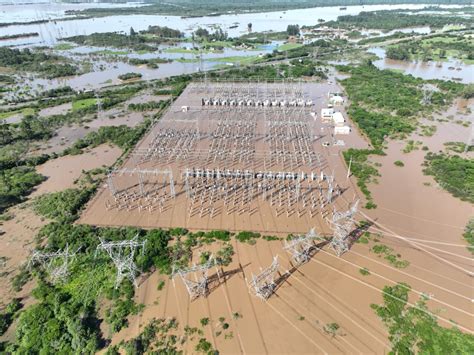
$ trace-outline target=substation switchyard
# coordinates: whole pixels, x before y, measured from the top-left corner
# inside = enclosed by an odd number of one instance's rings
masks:
[[[298,82],[260,83],[254,82],[202,82],[191,83],[135,149],[122,167],[109,172],[107,182],[82,217],[82,223],[117,226],[128,225],[150,228],[155,227],[169,228],[181,227],[193,230],[224,229],[234,231],[249,230],[270,234],[306,233],[316,226],[320,234],[331,234],[337,226],[337,221],[332,221],[336,208],[335,201],[341,198],[344,188],[337,179],[345,180],[345,174],[337,178],[321,143],[331,127],[325,128],[316,113],[322,107],[324,95],[316,89],[318,85]],[[350,206],[341,200],[339,210]],[[340,243],[337,250],[344,250]],[[339,238],[345,237],[338,233]]]

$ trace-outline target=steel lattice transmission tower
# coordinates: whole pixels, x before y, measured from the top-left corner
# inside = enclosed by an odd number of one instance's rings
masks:
[[[434,85],[428,84],[426,84],[422,86],[423,98],[421,99],[421,103],[424,105],[430,105],[432,101],[432,97],[435,91],[438,91],[436,87]]]
[[[136,277],[139,271],[134,261],[135,254],[138,248],[141,248],[143,254],[147,240],[138,241],[138,233],[133,239],[127,240],[108,242],[99,237],[101,243],[97,247],[96,253],[102,250],[107,252],[107,253],[114,263],[117,269],[117,274],[115,284],[115,289],[119,286],[124,278],[127,277],[137,288]]]
[[[48,274],[53,284],[60,281],[64,281],[69,274],[68,270],[70,262],[75,258],[77,251],[73,253],[69,252],[69,247],[67,244],[65,249],[50,253],[45,253],[38,250],[34,250],[29,260],[28,264],[28,268],[36,264],[40,264],[42,267]]]
[[[272,295],[276,287],[276,284],[274,278],[279,266],[278,255],[273,258],[272,264],[267,268],[263,270],[257,275],[252,274],[252,278],[248,285],[251,292],[261,299],[266,300]]]
[[[208,292],[208,272],[211,267],[215,265],[215,261],[211,254],[211,256],[208,261],[204,264],[194,265],[190,267],[174,270],[173,269],[172,276],[179,275],[185,286],[192,301],[193,300],[199,297],[206,297]]]
[[[298,265],[305,263],[309,260],[311,256],[311,252],[314,247],[314,240],[321,242],[325,241],[325,239],[317,234],[313,227],[306,235],[302,235],[295,238],[289,241],[285,241],[284,249],[289,252],[292,256],[293,261]]]
[[[335,252],[337,256],[341,256],[341,255],[349,250],[349,243],[348,239],[352,231],[355,222],[354,217],[357,212],[359,200],[357,200],[351,208],[346,211],[333,211],[331,226],[333,230],[333,237],[331,241],[330,245]]]

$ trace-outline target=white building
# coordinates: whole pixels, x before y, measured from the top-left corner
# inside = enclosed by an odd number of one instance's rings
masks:
[[[341,112],[335,112],[332,116],[332,118],[334,122],[335,125],[341,125],[345,123],[345,119]]]
[[[332,108],[326,108],[321,110],[321,118],[324,119],[332,119],[334,113],[334,109]]]
[[[334,129],[334,134],[336,135],[340,134],[341,135],[346,135],[350,133],[351,132],[351,128],[348,126],[342,125],[344,126],[335,126]]]
[[[344,103],[344,99],[340,96],[335,96],[331,97],[329,101],[330,101],[331,104],[338,106],[343,104]]]

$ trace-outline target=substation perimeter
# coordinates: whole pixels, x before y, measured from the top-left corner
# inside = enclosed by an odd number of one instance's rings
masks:
[[[338,156],[340,146],[324,147],[322,142],[335,142],[332,124],[322,122],[319,113],[329,104],[328,92],[335,89],[335,85],[301,82],[272,83],[240,82],[197,82],[190,84],[136,147],[122,167],[110,173],[107,180],[81,216],[80,223],[102,226],[135,226],[145,228],[169,228],[182,227],[191,230],[226,230],[235,231],[248,230],[270,235],[304,234],[315,226],[322,235],[332,233],[326,218],[331,218],[334,206],[348,206],[343,201],[351,200],[355,194],[345,176],[346,167]],[[343,137],[346,148],[360,144],[360,137],[351,134]],[[335,109],[345,115],[344,108],[340,107]]]

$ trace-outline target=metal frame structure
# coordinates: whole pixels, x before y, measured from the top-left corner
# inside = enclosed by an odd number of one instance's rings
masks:
[[[276,284],[274,279],[279,267],[278,256],[277,254],[273,259],[273,260],[270,266],[262,270],[259,274],[255,275],[252,272],[252,277],[248,285],[249,288],[252,293],[263,300],[267,300],[273,293],[276,287]]]
[[[48,274],[52,282],[56,283],[60,281],[64,281],[68,275],[69,266],[70,262],[74,259],[76,254],[78,250],[72,253],[68,250],[70,249],[67,243],[65,249],[50,253],[46,253],[38,250],[34,250],[28,262],[28,268],[31,268],[31,266],[39,263],[42,267]]]
[[[172,169],[125,169],[115,169],[108,173],[107,178],[107,186],[111,194],[111,198],[106,205],[107,209],[117,208],[119,210],[125,209],[129,211],[136,209],[140,211],[147,210],[151,212],[157,209],[163,211],[167,201],[174,198],[176,194]],[[136,185],[128,186],[124,189],[120,189],[117,185],[117,178],[124,175],[137,176]],[[169,191],[166,190],[167,186],[169,186]],[[162,178],[161,182],[158,180]]]
[[[208,293],[208,272],[211,267],[215,265],[215,261],[212,254],[206,263],[197,265],[195,264],[190,267],[173,270],[172,276],[179,275],[185,286],[189,295],[191,300],[201,297],[206,297]]]
[[[294,262],[298,265],[308,262],[311,257],[311,253],[315,246],[314,241],[316,240],[324,243],[325,239],[317,234],[314,227],[305,235],[302,235],[294,238],[289,241],[285,240],[285,244],[284,249],[291,254]]]
[[[138,241],[138,233],[133,239],[118,241],[110,241],[108,242],[101,238],[99,238],[101,243],[97,246],[96,253],[100,251],[105,251],[112,260],[117,269],[117,273],[115,283],[115,289],[119,286],[126,276],[137,288],[136,277],[138,270],[134,261],[135,254],[137,249],[141,248],[143,254],[147,240]]]
[[[357,212],[359,200],[358,200],[346,211],[338,211],[334,210],[333,213],[331,222],[331,227],[333,230],[333,237],[330,243],[331,248],[333,249],[337,256],[340,256],[349,250],[349,237],[353,229],[354,223],[355,225],[354,217]]]
[[[198,101],[201,96],[201,105],[184,101],[180,104],[194,104],[196,109],[189,112],[176,112],[171,116],[165,116],[156,123],[144,146],[136,149],[131,154],[135,169],[114,170],[108,176],[108,187],[111,195],[106,201],[106,209],[112,209],[153,213],[163,213],[169,209],[171,200],[178,194],[186,196],[187,219],[194,216],[214,218],[222,213],[233,214],[254,214],[263,204],[269,206],[277,218],[281,215],[313,218],[332,204],[339,193],[334,177],[323,173],[329,163],[314,147],[319,134],[315,131],[311,111],[311,98],[304,89],[302,81],[280,81],[275,83],[248,81],[229,81],[211,82],[206,79],[201,82],[191,83],[188,90],[194,93],[193,99]],[[136,176],[136,182],[127,180],[128,188],[121,189],[119,182],[122,175]],[[158,180],[153,187],[145,182],[146,178]],[[181,176],[174,183],[173,174]],[[164,180],[162,184],[158,181],[162,176]],[[323,176],[319,180],[313,176]]]

